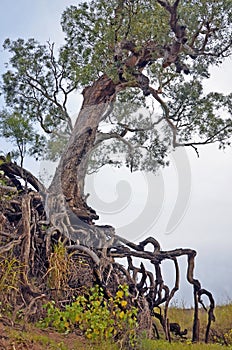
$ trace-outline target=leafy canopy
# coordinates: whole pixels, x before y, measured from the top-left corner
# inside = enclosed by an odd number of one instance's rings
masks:
[[[95,170],[107,163],[119,166],[125,163],[133,170],[142,169],[153,171],[159,166],[166,164],[166,156],[170,148],[186,145],[196,147],[197,145],[218,142],[222,148],[228,143],[232,132],[231,111],[231,95],[227,96],[215,92],[205,95],[202,80],[210,78],[209,69],[212,65],[219,65],[227,57],[231,55],[231,30],[232,9],[230,0],[211,1],[201,0],[174,1],[154,0],[115,0],[111,1],[95,0],[68,7],[62,15],[61,23],[65,36],[65,43],[57,53],[53,44],[40,45],[35,39],[13,41],[6,39],[3,47],[11,53],[7,71],[3,76],[1,89],[5,99],[5,109],[0,115],[3,134],[6,138],[14,137],[19,153],[22,141],[22,128],[24,143],[34,144],[33,152],[28,152],[38,157],[43,153],[48,159],[56,160],[72,132],[73,127],[68,105],[73,92],[90,84],[103,74],[107,74],[115,83],[123,85],[124,89],[119,95],[113,109],[100,126],[95,148],[90,163],[91,169]],[[8,123],[15,118],[14,128]]]
[[[70,70],[75,69],[78,82],[82,84],[89,84],[98,77],[100,73],[105,73],[113,77],[117,77],[115,58],[115,47],[123,40],[134,41],[137,52],[150,41],[155,41],[159,50],[153,53],[155,60],[148,72],[150,79],[158,80],[157,70],[162,70],[162,60],[159,60],[162,50],[172,42],[174,34],[169,25],[169,14],[165,8],[160,5],[160,1],[121,0],[111,1],[99,1],[84,2],[77,6],[72,6],[63,13],[61,22],[62,28],[66,35],[66,44],[61,51],[61,58],[69,65]],[[231,2],[226,0],[218,1],[211,0],[191,1],[179,1],[177,13],[180,24],[185,25],[187,29],[187,36],[189,45],[194,46],[201,53],[196,61],[189,62],[191,74],[207,76],[207,71],[210,64],[217,64],[222,61],[221,52],[231,44],[231,16]],[[184,49],[180,54],[186,57],[186,53]],[[126,58],[128,54],[126,50],[122,53]],[[172,5],[175,1],[169,1]]]

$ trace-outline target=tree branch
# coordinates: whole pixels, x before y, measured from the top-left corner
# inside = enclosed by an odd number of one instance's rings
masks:
[[[168,106],[166,104],[159,95],[157,91],[154,88],[150,87],[149,88],[152,95],[155,99],[160,104],[164,114],[164,119],[167,123],[171,130],[173,135],[173,141],[172,139],[173,147],[176,147],[177,133],[177,129],[176,127],[170,119],[169,110]]]
[[[127,140],[123,137],[116,133],[106,133],[98,132],[97,136],[96,137],[94,148],[95,148],[102,142],[113,138],[117,139],[125,144],[126,144],[129,149],[130,153],[133,153],[134,149],[133,145]]]
[[[177,147],[188,146],[192,146],[190,147],[196,146],[209,144],[217,142],[220,142],[221,140],[217,138],[215,138],[221,134],[219,133],[221,133],[227,129],[227,128],[231,128],[231,125],[227,125],[225,126],[214,134],[215,135],[210,136],[210,137],[203,141],[194,142],[190,142],[182,143],[176,142],[175,146]]]
[[[153,123],[149,126],[142,128],[132,128],[130,127],[126,124],[118,122],[118,125],[122,127],[127,131],[132,132],[142,132],[152,130],[154,126],[159,124],[159,123],[165,119],[166,118],[162,117],[158,119],[159,120]]]
[[[42,183],[33,175],[27,170],[23,168],[22,168],[15,163],[10,162],[6,160],[5,156],[0,156],[1,163],[0,165],[0,169],[4,171],[6,175],[10,177],[10,178],[13,176],[17,176],[21,178],[32,185],[36,190],[41,192],[44,193],[46,192],[46,189]],[[17,189],[21,189],[22,188],[18,188],[19,184],[21,187],[20,181],[18,186],[16,184]]]

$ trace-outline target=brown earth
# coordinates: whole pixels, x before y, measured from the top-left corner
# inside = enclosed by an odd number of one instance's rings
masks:
[[[65,335],[55,332],[51,330],[42,330],[30,325],[25,328],[25,326],[18,325],[12,326],[6,324],[10,322],[0,320],[0,350],[59,350],[87,350],[87,349],[91,350],[92,347],[86,343],[85,339],[79,335],[74,333]]]

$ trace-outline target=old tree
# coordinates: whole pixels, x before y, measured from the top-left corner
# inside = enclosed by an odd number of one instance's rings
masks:
[[[5,100],[5,108],[1,112],[1,133],[17,147],[8,155],[2,154],[0,159],[1,179],[1,219],[0,224],[1,258],[14,254],[22,262],[20,287],[4,298],[11,298],[12,305],[16,301],[27,317],[43,297],[54,298],[54,290],[61,300],[77,294],[81,286],[97,283],[102,286],[106,297],[114,294],[120,284],[126,283],[129,287],[131,301],[139,310],[140,324],[149,331],[153,315],[159,319],[167,337],[169,337],[168,316],[168,306],[179,285],[178,257],[187,255],[187,280],[193,287],[194,302],[193,341],[199,340],[198,304],[202,302],[201,295],[207,295],[209,302],[206,341],[208,341],[210,325],[213,319],[214,300],[210,292],[204,289],[194,275],[194,262],[196,251],[188,249],[161,250],[158,242],[152,236],[137,244],[118,236],[113,227],[96,225],[97,213],[87,204],[84,183],[87,172],[96,170],[105,164],[120,165],[124,163],[132,171],[142,169],[155,172],[157,167],[166,165],[168,153],[175,148],[185,146],[193,147],[197,151],[197,145],[218,142],[220,147],[225,147],[229,142],[232,130],[231,109],[231,98],[216,92],[205,94],[201,82],[210,77],[209,68],[214,65],[220,65],[231,53],[231,0],[208,1],[204,0],[173,1],[157,0],[95,0],[67,8],[62,15],[61,23],[65,36],[65,44],[58,51],[52,42],[42,45],[33,39],[5,40],[4,47],[10,54],[7,70],[3,76],[1,90]],[[48,189],[32,174],[23,168],[23,160],[26,154],[36,158],[59,159],[59,164]],[[69,272],[62,276],[62,265],[55,278],[59,283],[51,286],[51,274],[55,271],[53,266],[54,246],[62,241],[72,262]],[[68,109],[70,96],[78,89],[82,89],[83,102],[74,125]],[[175,268],[175,283],[172,289],[168,287],[162,277],[161,262],[167,259],[172,260]],[[134,257],[142,259],[140,267],[135,267]],[[119,263],[120,258],[127,258],[127,265]],[[139,112],[144,105],[148,113]],[[147,244],[153,245],[153,250],[148,249]],[[162,313],[157,311],[162,303]]]

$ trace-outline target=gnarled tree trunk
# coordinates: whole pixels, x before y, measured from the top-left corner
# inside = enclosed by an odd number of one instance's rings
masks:
[[[94,210],[87,206],[84,197],[84,183],[87,170],[89,157],[93,148],[99,123],[104,117],[104,115],[109,107],[111,102],[115,99],[116,93],[116,85],[105,74],[94,83],[94,84],[83,91],[84,100],[71,137],[63,154],[48,192],[50,197],[59,194],[64,196],[64,204],[79,218],[88,224],[92,224],[93,220],[98,218]]]

